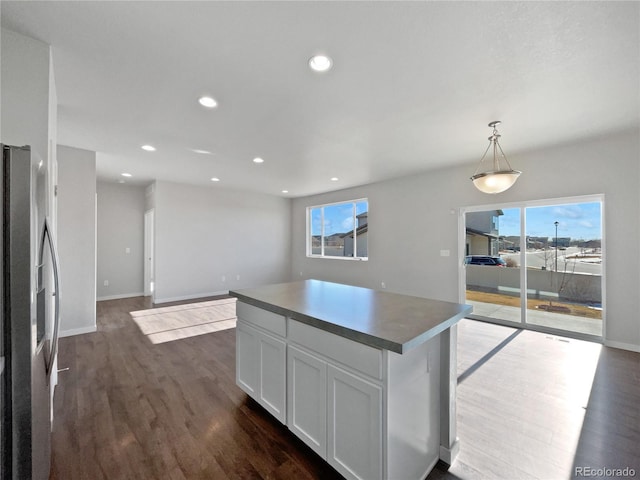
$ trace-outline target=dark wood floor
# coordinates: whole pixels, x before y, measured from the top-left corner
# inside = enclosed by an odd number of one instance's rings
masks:
[[[341,477],[235,386],[235,329],[154,345],[141,334],[128,312],[151,306],[142,298],[98,302],[98,333],[60,339],[59,368],[70,367],[69,371],[61,372],[55,398],[52,480],[91,479],[329,479]],[[461,453],[448,471],[438,465],[428,479],[557,479],[577,477],[576,468],[634,468],[636,477],[640,477],[640,354],[605,348],[595,344],[466,320],[459,325],[458,434],[461,441]]]
[[[56,393],[53,441],[52,480],[138,479],[328,479],[341,477],[235,386],[235,329],[154,345],[142,335],[128,313],[149,306],[142,298],[97,302],[98,332],[60,339],[59,368],[70,367],[69,371],[61,373]]]

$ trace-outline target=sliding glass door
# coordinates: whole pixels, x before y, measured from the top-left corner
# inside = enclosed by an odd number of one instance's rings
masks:
[[[527,322],[531,324],[590,335],[603,336],[602,316],[602,207],[601,202],[582,202],[577,203],[532,207],[526,208],[528,249],[527,288]]]
[[[519,248],[518,240],[520,229],[520,219],[519,208],[511,209],[490,209],[466,213],[465,244],[466,296],[468,303],[473,303],[475,315],[510,322],[521,322],[521,303],[520,272],[517,252]],[[515,234],[507,236],[507,232]]]
[[[464,220],[465,248],[464,275],[465,302],[474,305],[474,317],[501,323],[518,324],[539,330],[569,332],[577,336],[602,337],[603,333],[603,199],[598,196],[515,205],[503,205],[482,209],[465,209]]]

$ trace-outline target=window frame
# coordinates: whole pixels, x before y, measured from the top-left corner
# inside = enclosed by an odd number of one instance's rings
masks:
[[[357,220],[357,203],[366,202],[368,214],[370,207],[368,198],[365,197],[351,200],[339,201],[316,205],[306,206],[306,254],[307,258],[316,258],[353,261],[368,261],[369,253],[367,243],[367,256],[357,256]],[[345,256],[325,255],[325,232],[324,207],[338,206],[336,205],[351,205],[353,218],[353,238],[354,236],[353,248],[354,256]],[[312,241],[314,236],[312,232],[312,210],[321,209],[320,224],[321,222],[320,245],[320,254],[313,253]]]

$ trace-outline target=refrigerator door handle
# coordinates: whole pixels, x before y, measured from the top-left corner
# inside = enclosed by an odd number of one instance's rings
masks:
[[[58,259],[57,251],[51,230],[49,224],[49,218],[45,217],[43,230],[39,252],[39,260],[38,264],[42,264],[44,260],[44,254],[45,240],[48,245],[51,253],[53,275],[54,279],[54,289],[53,293],[54,299],[54,320],[50,351],[48,357],[45,354],[45,364],[47,379],[49,379],[52,371],[53,365],[57,352],[59,321],[59,309],[60,303],[59,282]]]

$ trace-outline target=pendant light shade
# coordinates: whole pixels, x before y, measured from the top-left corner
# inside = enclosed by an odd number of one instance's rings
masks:
[[[501,122],[495,121],[488,124],[488,126],[493,128],[492,136],[488,137],[489,144],[482,157],[474,175],[471,178],[476,188],[485,193],[494,194],[503,192],[510,188],[516,181],[522,172],[512,169],[499,143],[500,136],[496,128]],[[493,169],[479,173],[477,173],[481,167],[487,153],[492,146],[493,148]],[[500,164],[500,160],[499,156],[503,158],[508,168],[502,168]]]

